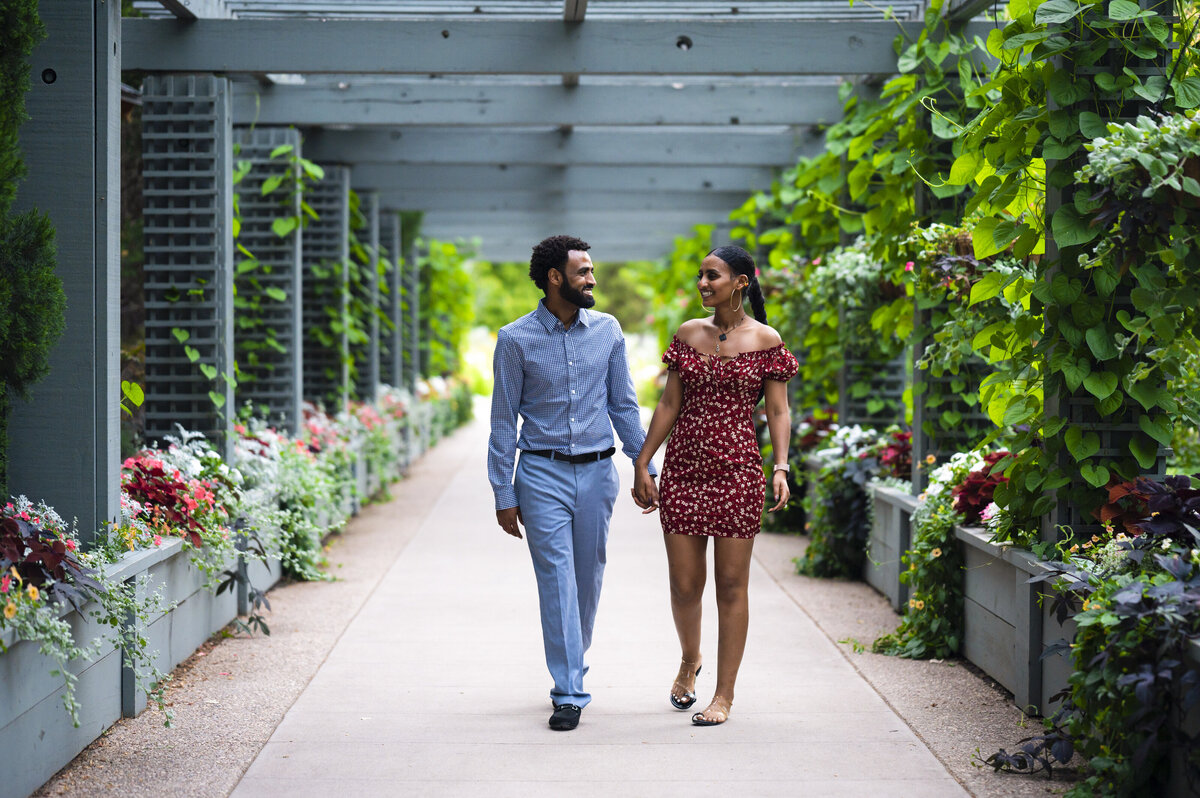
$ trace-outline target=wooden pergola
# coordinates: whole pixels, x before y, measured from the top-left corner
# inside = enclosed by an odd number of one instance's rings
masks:
[[[33,54],[29,114],[21,142],[29,170],[17,203],[46,210],[57,228],[60,270],[68,293],[67,333],[53,355],[51,375],[12,419],[13,489],[63,507],[95,508],[77,519],[84,530],[115,517],[118,504],[120,196],[119,125],[122,70],[167,76],[217,76],[232,128],[299,129],[305,158],[343,169],[348,186],[369,199],[371,212],[421,211],[421,235],[444,239],[477,236],[485,260],[527,260],[530,247],[544,236],[565,231],[589,240],[597,262],[660,258],[696,223],[720,223],[752,192],[768,187],[781,170],[822,147],[821,127],[841,118],[840,84],[874,84],[897,69],[893,40],[902,30],[914,39],[922,28],[923,0],[903,0],[887,9],[835,0],[731,0],[725,3],[666,0],[349,0],[137,0],[143,18],[122,18],[115,0],[43,0],[39,10],[50,36]],[[972,21],[990,2],[965,0],[943,12],[984,36],[993,23]]]

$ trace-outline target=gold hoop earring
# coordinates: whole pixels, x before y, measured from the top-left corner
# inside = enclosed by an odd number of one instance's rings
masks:
[[[702,303],[702,309],[707,313],[711,315],[711,314],[715,314],[715,307],[711,308],[706,307]]]
[[[739,288],[738,293],[739,300],[738,305],[734,308],[733,301],[733,294],[731,294],[730,300],[730,304],[731,308],[734,312],[741,310],[743,304],[742,297],[742,292]]]

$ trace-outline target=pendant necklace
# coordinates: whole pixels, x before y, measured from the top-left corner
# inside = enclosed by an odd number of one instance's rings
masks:
[[[727,338],[727,334],[730,333],[740,325],[745,320],[746,315],[743,313],[739,320],[732,325],[724,332],[719,332],[718,341],[716,345],[714,355],[719,356],[721,342],[724,342]]]

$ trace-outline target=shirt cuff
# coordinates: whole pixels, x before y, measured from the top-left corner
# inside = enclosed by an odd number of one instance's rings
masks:
[[[658,476],[658,472],[652,460],[647,466],[647,470],[650,476],[657,478]]]
[[[516,492],[514,486],[510,485],[494,489],[495,503],[495,508],[497,511],[517,507],[518,503]]]

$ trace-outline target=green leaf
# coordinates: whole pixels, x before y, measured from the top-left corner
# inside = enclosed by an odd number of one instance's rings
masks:
[[[1089,373],[1083,380],[1083,384],[1086,390],[1098,399],[1104,399],[1113,394],[1117,387],[1118,383],[1118,379],[1116,375],[1107,371]]]
[[[278,175],[272,175],[263,181],[261,188],[261,195],[265,196],[275,191],[282,183],[284,179],[284,176]]]
[[[1140,380],[1129,385],[1126,390],[1128,394],[1132,397],[1147,411],[1159,406],[1163,399],[1170,398],[1170,393],[1153,385],[1150,380]]]
[[[968,151],[959,156],[952,164],[947,182],[956,185],[966,185],[972,182],[977,174],[984,160],[982,153],[975,151]]]
[[[1181,108],[1188,109],[1200,106],[1200,77],[1192,76],[1181,79],[1177,79],[1173,84],[1176,105]]]
[[[128,401],[135,406],[140,406],[144,401],[144,391],[141,385],[127,380],[121,380],[121,389],[124,396]]]
[[[1085,340],[1096,359],[1101,361],[1110,360],[1118,357],[1119,353],[1113,341],[1112,336],[1106,325],[1102,323],[1088,329],[1085,334]]]
[[[1049,0],[1038,7],[1035,13],[1035,23],[1040,24],[1061,24],[1070,20],[1082,12],[1085,6],[1072,0]]]
[[[1138,421],[1140,429],[1163,446],[1170,446],[1173,435],[1173,426],[1170,418],[1164,414],[1153,417],[1146,415],[1140,415]]]
[[[283,302],[287,300],[288,297],[287,292],[282,289],[275,287],[267,287],[264,292],[269,297],[279,302]]]
[[[276,218],[272,223],[272,230],[278,237],[283,238],[294,232],[299,225],[299,219],[293,215],[288,217]]]
[[[1118,21],[1125,21],[1137,18],[1142,11],[1139,5],[1129,0],[1112,0],[1108,7],[1108,17],[1113,20]]]
[[[184,329],[175,327],[171,331],[173,336],[181,343],[185,343],[190,337],[190,333]]]
[[[1064,307],[1068,307],[1078,300],[1082,292],[1082,286],[1078,280],[1071,280],[1065,273],[1057,272],[1052,279],[1050,286],[1051,295],[1056,303]]]
[[[969,305],[974,305],[999,295],[1004,286],[1006,276],[998,272],[992,272],[987,274],[980,280],[972,285],[970,293]]]
[[[185,353],[188,358],[190,362],[195,363],[199,360],[200,354],[197,350],[190,346],[185,346]]]
[[[986,218],[979,221],[971,230],[972,243],[975,257],[980,260],[1000,252],[1003,247],[997,247],[994,235],[995,229],[1000,220],[993,218]]]
[[[1080,473],[1087,482],[1094,487],[1098,488],[1107,485],[1110,480],[1110,471],[1104,466],[1094,466],[1089,463],[1085,463],[1080,466]]]
[[[226,396],[215,391],[209,391],[208,394],[209,398],[218,409],[222,408],[226,402]]]
[[[217,369],[211,365],[202,363],[197,365],[207,379],[211,380],[216,378],[217,374]]]
[[[1064,363],[1061,369],[1066,383],[1069,389],[1074,392],[1091,373],[1091,365],[1089,361],[1082,359],[1076,361],[1072,360],[1068,357],[1067,362]]]
[[[1098,434],[1094,432],[1084,433],[1080,427],[1076,426],[1067,427],[1064,437],[1064,443],[1074,459],[1078,462],[1086,460],[1100,451],[1100,439]]]
[[[1158,445],[1154,440],[1142,434],[1134,434],[1129,440],[1129,447],[1141,468],[1147,470],[1153,469],[1157,461]]]
[[[1080,112],[1079,119],[1079,129],[1082,134],[1089,139],[1094,139],[1107,135],[1107,125],[1096,112],[1088,111]]]
[[[269,158],[273,159],[278,157],[281,155],[292,152],[294,148],[292,144],[283,144],[274,148],[269,155]]]
[[[1088,223],[1073,205],[1062,205],[1056,211],[1052,220],[1052,231],[1055,241],[1062,247],[1074,246],[1085,244],[1095,239],[1101,232],[1098,227],[1090,227]]]

